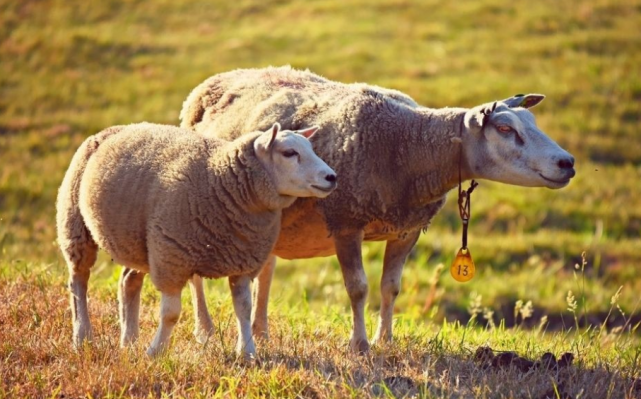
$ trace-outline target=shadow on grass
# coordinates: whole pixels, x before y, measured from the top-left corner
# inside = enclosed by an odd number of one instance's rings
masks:
[[[277,350],[265,356],[259,363],[258,367],[265,371],[271,371],[285,366],[291,373],[303,369],[316,374],[321,374],[328,383],[347,385],[353,391],[367,397],[476,397],[482,392],[493,397],[528,397],[540,399],[551,398],[606,397],[635,398],[641,396],[641,380],[616,372],[605,367],[588,368],[580,364],[559,366],[561,363],[524,370],[515,363],[499,363],[485,364],[473,356],[452,355],[445,352],[420,352],[398,354],[398,348],[389,347],[377,350],[373,355],[363,356],[345,354],[352,362],[334,361],[310,355],[296,356]],[[317,387],[307,385],[300,396],[315,398],[325,397]]]
[[[607,312],[603,311],[572,314],[571,312],[551,313],[546,309],[533,309],[530,317],[524,319],[514,312],[514,300],[503,301],[497,300],[496,311],[494,315],[506,328],[520,327],[526,329],[542,329],[548,332],[559,332],[571,330],[578,328],[596,330],[603,328],[607,330],[621,329],[641,335],[641,331],[637,328],[641,323],[641,314],[637,313],[624,316],[618,312]],[[468,311],[460,308],[449,308],[445,311],[447,322],[457,322],[467,326],[472,317]],[[489,322],[481,317],[477,317],[477,323],[484,327],[490,327]],[[543,317],[547,321],[541,326]]]

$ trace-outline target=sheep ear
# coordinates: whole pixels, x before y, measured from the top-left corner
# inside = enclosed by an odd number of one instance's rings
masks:
[[[318,131],[319,127],[319,126],[315,125],[317,126],[312,126],[312,127],[301,130],[300,130],[297,132],[306,138],[309,139]]]
[[[465,127],[469,130],[473,132],[479,132],[485,125],[489,116],[493,113],[497,106],[498,102],[495,102],[491,105],[485,104],[471,109],[466,113],[464,117],[464,121]]]
[[[281,129],[281,127],[279,123],[277,122],[272,126],[271,131],[271,137],[266,147],[266,149],[270,149],[274,142],[278,133]]]
[[[546,97],[541,94],[529,94],[525,95],[521,94],[518,94],[502,101],[505,103],[511,108],[520,107],[527,108],[531,108],[539,104]]]
[[[483,128],[488,112],[484,106],[479,106],[471,109],[467,111],[464,117],[464,124],[467,129],[472,132],[477,133]]]

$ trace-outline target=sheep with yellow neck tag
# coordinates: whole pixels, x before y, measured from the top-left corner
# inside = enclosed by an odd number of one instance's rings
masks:
[[[265,128],[275,117],[288,129],[316,123],[323,134],[312,139],[313,148],[341,177],[341,184],[335,194],[325,199],[300,199],[284,212],[280,236],[270,258],[258,277],[253,325],[254,333],[267,336],[267,298],[276,257],[295,259],[337,255],[351,303],[354,323],[350,343],[351,350],[363,352],[369,349],[364,320],[364,311],[368,290],[361,253],[361,244],[364,240],[387,241],[381,285],[381,311],[375,340],[391,340],[394,301],[399,293],[403,264],[421,233],[444,204],[446,194],[458,184],[459,174],[463,180],[486,179],[520,186],[558,188],[566,186],[575,173],[573,157],[538,129],[533,115],[528,109],[542,101],[544,96],[537,94],[520,95],[470,108],[429,108],[418,105],[412,98],[398,91],[360,83],[346,84],[329,80],[315,74],[286,67],[270,67],[262,69],[241,69],[213,76],[196,87],[184,102],[181,114],[181,126],[205,135],[233,138],[250,129]],[[195,293],[202,298],[202,287],[196,286]]]
[[[521,186],[559,188],[566,186],[574,175],[574,158],[538,129],[530,109],[545,98],[538,94],[520,95],[470,108],[429,108],[418,105],[412,98],[398,91],[360,83],[346,84],[329,80],[310,72],[284,67],[260,69],[241,69],[213,76],[196,87],[184,102],[181,114],[182,126],[202,134],[226,138],[238,137],[248,130],[264,128],[275,118],[290,130],[315,123],[323,133],[312,140],[313,148],[342,178],[337,192],[327,199],[300,199],[284,211],[280,235],[272,253],[258,277],[252,329],[256,335],[267,336],[267,301],[276,257],[295,259],[337,255],[352,308],[354,323],[350,341],[351,349],[358,352],[369,351],[369,342],[365,331],[364,312],[368,289],[361,253],[361,241],[387,241],[381,282],[381,310],[375,340],[391,340],[394,302],[399,293],[403,264],[420,235],[443,205],[447,192],[457,185],[460,173],[462,180],[487,179]],[[209,316],[205,310],[201,283],[195,280],[194,293],[200,299],[198,331],[203,332]]]

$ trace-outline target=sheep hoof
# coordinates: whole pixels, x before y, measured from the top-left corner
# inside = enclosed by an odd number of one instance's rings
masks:
[[[193,334],[196,340],[199,344],[204,345],[208,342],[210,337],[213,335],[213,331],[209,331],[199,329],[195,330],[194,330]]]
[[[85,339],[78,341],[74,339],[73,347],[76,352],[79,352],[85,349],[85,347],[89,347],[92,345],[93,341],[90,339]]]
[[[122,334],[120,344],[121,348],[131,347],[129,346],[131,346],[137,341],[138,335],[137,333],[133,334]]]
[[[259,361],[256,352],[237,351],[238,360],[243,363],[250,364],[259,364]]]
[[[375,346],[382,346],[387,345],[392,343],[392,337],[388,335],[384,335],[380,336],[376,336],[372,341],[372,345]]]
[[[91,330],[86,330],[82,331],[78,331],[77,333],[74,333],[73,340],[73,347],[78,351],[82,349],[85,345],[86,344],[91,344],[93,340],[92,334]]]
[[[147,350],[146,352],[147,356],[151,358],[155,358],[159,356],[165,352],[166,348],[162,346],[150,346]]]
[[[267,328],[265,327],[254,324],[252,327],[252,334],[255,340],[260,340],[265,342],[269,341],[269,333]]]
[[[360,354],[363,355],[369,353],[370,349],[370,345],[366,339],[356,340],[352,339],[350,342],[350,350],[354,353]]]

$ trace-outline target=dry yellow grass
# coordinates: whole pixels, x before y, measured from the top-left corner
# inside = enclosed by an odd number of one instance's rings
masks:
[[[555,389],[574,398],[635,398],[641,395],[641,384],[634,379],[640,350],[637,342],[627,334],[598,336],[563,334],[548,335],[518,330],[466,328],[457,324],[431,325],[414,324],[408,328],[400,327],[396,343],[375,348],[371,355],[360,356],[349,353],[346,343],[347,321],[330,310],[320,319],[318,314],[303,310],[273,317],[271,325],[271,341],[259,343],[259,358],[255,363],[238,360],[233,352],[236,330],[229,299],[213,306],[217,332],[206,345],[198,345],[190,334],[192,319],[189,306],[178,325],[170,351],[159,358],[149,359],[143,351],[156,327],[157,302],[148,298],[143,306],[141,340],[129,349],[118,348],[119,331],[115,298],[96,299],[90,302],[96,340],[77,352],[71,348],[70,314],[66,289],[63,284],[50,285],[33,277],[19,277],[12,281],[2,280],[0,284],[3,300],[0,312],[1,397],[134,397],[138,398],[183,397],[296,397],[313,398],[384,397],[543,398]],[[572,350],[577,356],[573,366],[556,370],[532,370],[524,373],[514,368],[483,367],[473,359],[473,352],[481,343],[495,348],[516,350],[523,356],[536,359],[545,351],[560,353]],[[612,354],[604,356],[604,348]]]

